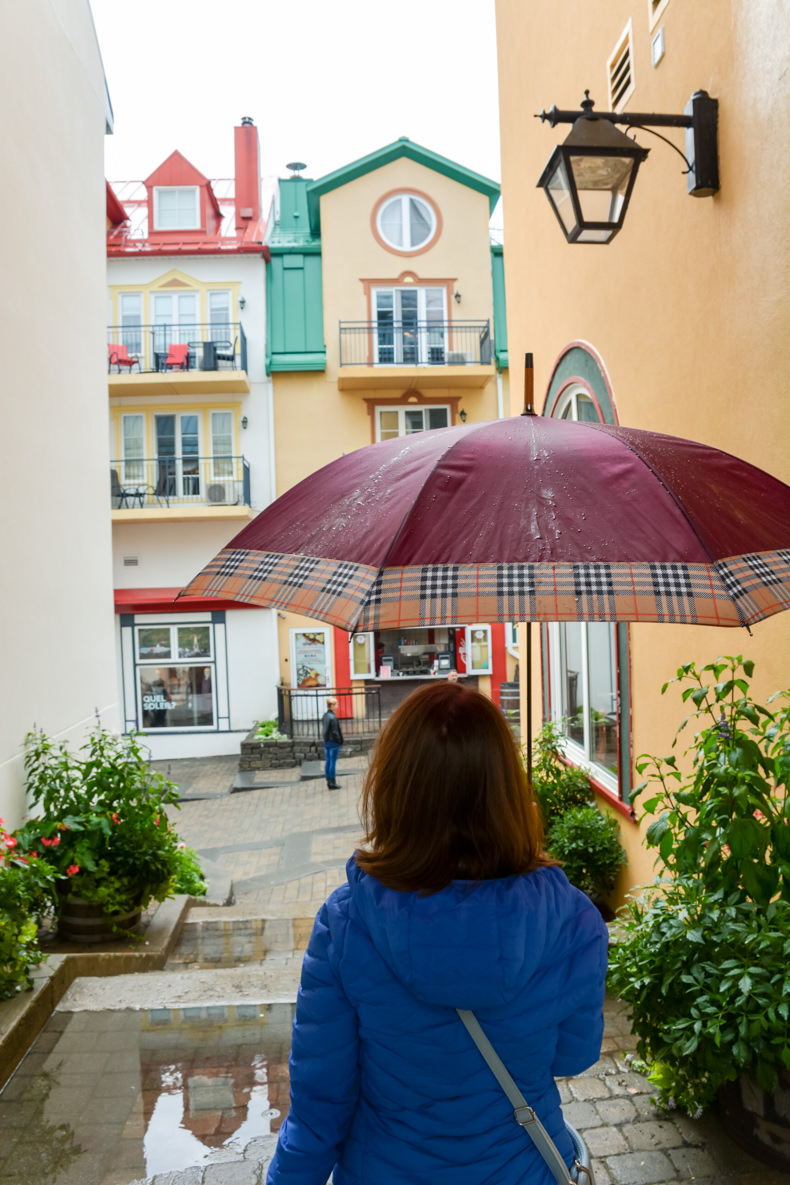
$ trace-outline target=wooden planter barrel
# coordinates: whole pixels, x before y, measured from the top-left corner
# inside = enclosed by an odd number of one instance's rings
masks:
[[[775,1169],[790,1173],[790,1074],[781,1067],[778,1071],[779,1083],[776,1091],[771,1094],[764,1092],[750,1079],[744,1076],[722,1087],[718,1097],[720,1112],[725,1121],[728,1134],[743,1148]]]
[[[133,929],[140,921],[141,913],[139,909],[123,913],[105,914],[101,906],[89,903],[78,897],[63,895],[57,926],[58,937],[69,942],[81,944],[92,944],[118,940],[122,935],[118,933],[118,929],[127,931]]]

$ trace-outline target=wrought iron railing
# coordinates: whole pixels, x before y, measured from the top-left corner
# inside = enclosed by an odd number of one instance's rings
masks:
[[[439,321],[380,321],[374,322],[339,322],[339,349],[340,365],[415,365],[426,366],[489,365],[492,360],[492,342],[489,322]]]
[[[209,323],[108,326],[108,369],[110,373],[125,373],[193,371],[212,371],[231,369],[247,370],[247,345],[245,333],[240,323]]]
[[[378,684],[363,683],[339,688],[294,688],[278,687],[278,729],[290,738],[321,740],[321,720],[327,709],[327,697],[335,697],[338,701],[336,711],[344,738],[376,736],[381,726],[381,709],[380,688]]]
[[[243,456],[218,455],[209,457],[182,455],[166,457],[112,460],[110,466],[112,509],[130,509],[150,507],[168,507],[174,504],[201,504],[217,506],[250,505],[250,465]]]

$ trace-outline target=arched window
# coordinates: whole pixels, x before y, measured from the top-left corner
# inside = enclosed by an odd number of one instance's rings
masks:
[[[423,198],[413,193],[404,192],[394,195],[382,203],[378,210],[376,220],[378,233],[388,246],[403,252],[415,251],[423,247],[433,238],[437,228],[436,214],[431,205]]]

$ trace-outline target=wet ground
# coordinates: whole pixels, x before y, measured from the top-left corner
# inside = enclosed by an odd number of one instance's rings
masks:
[[[280,1124],[288,1108],[288,1056],[293,1004],[244,1004],[103,1012],[56,1012],[0,1097],[0,1130],[3,1134],[0,1180],[4,1185],[127,1185],[136,1179],[242,1160],[258,1164],[271,1156]]]
[[[235,884],[236,905],[194,909],[165,971],[74,982],[53,1017],[0,1096],[0,1185],[262,1185],[288,1101],[287,1052],[300,963],[316,909],[345,875],[344,865],[362,834],[356,809],[362,778],[351,762],[344,768],[340,791],[328,792],[322,781],[302,782],[230,795],[233,765],[224,760],[210,765],[173,762],[171,773],[194,794],[174,817],[183,839],[221,867]],[[697,1121],[653,1108],[648,1081],[629,1067],[628,1054],[635,1044],[623,1005],[607,999],[601,1060],[582,1076],[559,1082],[566,1116],[583,1133],[592,1151],[598,1185],[785,1185],[788,1176],[773,1172],[734,1145],[715,1114]]]

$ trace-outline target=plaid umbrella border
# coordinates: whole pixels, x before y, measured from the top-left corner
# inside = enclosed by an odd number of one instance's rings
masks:
[[[652,622],[727,626],[748,625],[790,607],[790,550],[749,554],[706,565],[679,563],[599,563],[435,565],[379,570],[366,565],[311,557],[225,549],[179,595],[208,596],[291,610],[344,628],[373,629],[485,622],[586,620]]]

